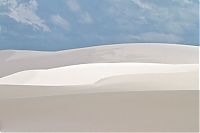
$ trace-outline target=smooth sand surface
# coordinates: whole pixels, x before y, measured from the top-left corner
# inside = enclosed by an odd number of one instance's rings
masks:
[[[0,100],[0,107],[1,105],[0,115],[1,131],[20,131],[18,132],[27,131],[46,131],[50,132],[59,131],[92,131],[90,132],[99,131],[114,131],[118,132],[122,131],[149,132],[162,132],[166,131],[171,132],[189,132],[198,131],[198,91],[144,91],[140,92],[110,93],[84,94],[57,96],[30,98],[8,99]]]
[[[198,65],[196,64],[169,64],[147,63],[95,63],[93,64],[85,64],[68,66],[60,68],[57,68],[45,70],[32,70],[20,72],[6,77],[0,78],[0,84],[15,85],[28,85],[49,86],[54,86],[75,85],[86,85],[93,84],[98,81],[102,79],[107,78],[114,76],[124,75],[129,74],[146,74],[153,73],[157,74],[168,73],[191,72],[197,72],[198,74]]]
[[[123,92],[146,91],[152,91],[183,90],[198,90],[198,73],[194,72],[186,72],[182,73],[176,73],[154,74],[142,74],[124,75],[111,77],[103,79],[100,80],[93,84],[89,85],[57,86],[44,86],[22,85],[0,85],[0,99],[26,98],[36,97],[49,96],[69,95],[76,94],[89,94],[102,93],[119,92]]]
[[[119,44],[78,49],[55,52],[23,51],[14,51],[10,50],[0,51],[0,132],[57,132],[61,131],[92,132],[128,132],[199,132],[199,106],[198,47],[196,46],[190,46],[170,44]]]
[[[77,49],[63,51],[53,52],[26,51],[12,50],[4,50],[0,51],[0,77],[6,76],[20,71],[38,69],[46,69],[65,66],[70,65],[82,64],[91,63],[96,63],[127,62],[150,63],[178,64],[194,64],[198,63],[198,46],[192,46],[173,44],[140,43],[140,44],[135,43],[131,44],[120,44],[100,46],[92,47]]]

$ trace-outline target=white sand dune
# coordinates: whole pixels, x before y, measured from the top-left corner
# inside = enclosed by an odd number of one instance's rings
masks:
[[[127,92],[131,92],[154,91],[177,91],[186,90],[190,91],[194,90],[198,90],[198,73],[194,72],[181,72],[179,73],[174,73],[152,74],[137,74],[123,75],[111,77],[99,80],[95,84],[87,85],[77,85],[69,86],[71,85],[61,86],[46,86],[24,85],[0,85],[0,99],[5,99],[26,98],[36,97],[53,96],[71,95],[80,94],[91,94],[108,93],[119,92],[123,93]]]
[[[126,62],[149,63],[177,64],[194,64],[198,63],[198,46],[192,46],[173,44],[139,43],[140,44],[135,43],[129,44],[120,44],[100,46],[84,48],[54,52],[25,51],[7,50],[0,51],[0,77],[6,76],[14,73],[26,70],[41,69],[46,69],[65,66],[72,65],[94,63],[109,63],[113,62],[117,63]]]
[[[2,132],[42,132],[85,132],[110,132],[108,131],[117,132],[189,132],[198,132],[198,104],[197,100],[198,96],[198,91],[147,91],[143,92],[133,92],[107,93],[85,94],[54,96],[31,98],[9,99],[0,100],[0,104],[1,108],[0,113],[0,123]]]
[[[60,131],[65,132],[83,131],[90,132],[129,132],[198,132],[199,96],[198,86],[199,79],[198,74],[199,70],[198,55],[198,47],[172,44],[119,44],[78,49],[55,52],[17,51],[0,51],[0,131],[7,132],[56,132]]]
[[[157,74],[168,73],[191,72],[198,72],[198,65],[196,64],[165,64],[145,63],[97,63],[93,64],[85,64],[68,66],[60,68],[57,68],[45,70],[32,70],[20,72],[6,77],[0,78],[0,84],[17,85],[29,85],[50,86],[54,86],[75,85],[86,85],[93,84],[99,80],[110,77],[115,76],[131,74],[146,74],[153,73]]]

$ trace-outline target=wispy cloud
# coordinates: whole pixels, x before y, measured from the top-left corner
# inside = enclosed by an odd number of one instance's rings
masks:
[[[87,12],[85,12],[81,14],[80,17],[80,22],[82,23],[89,24],[93,23],[94,20],[93,19],[89,13]]]
[[[173,42],[180,43],[185,41],[187,37],[189,32],[196,36],[197,31],[194,27],[198,27],[198,4],[193,0],[173,0],[163,1],[151,0],[153,1],[145,0],[126,0],[128,1],[120,0],[110,0],[110,7],[107,8],[109,14],[112,18],[117,24],[117,28],[121,31],[128,32],[126,33],[131,33],[138,36],[132,36],[132,38],[136,37],[135,40],[146,41],[156,41],[169,42]]]
[[[49,27],[46,25],[44,20],[39,17],[36,13],[38,5],[37,1],[35,0],[30,0],[29,2],[25,3],[19,3],[15,0],[3,0],[0,5],[2,6],[6,6],[8,7],[8,11],[3,13],[3,15],[7,15],[9,17],[20,23],[28,25],[33,27],[34,29],[46,31],[50,31]]]
[[[66,0],[66,3],[70,11],[77,13],[78,17],[79,17],[79,21],[80,23],[89,24],[93,23],[94,21],[92,17],[89,13],[89,12],[86,11],[82,9],[81,8],[80,4],[75,0]]]
[[[148,33],[144,33],[137,35],[130,35],[126,36],[127,40],[141,42],[158,42],[173,43],[177,43],[182,41],[184,39],[179,36],[172,34],[161,33],[153,32],[146,32]]]
[[[188,4],[190,4],[194,2],[191,0],[171,0],[173,1],[183,5]]]
[[[81,10],[80,6],[76,0],[66,0],[66,3],[69,9],[74,12],[79,12]]]
[[[0,24],[2,27],[0,38],[0,48],[13,48],[22,49],[26,48],[31,49],[56,50],[88,46],[92,46],[92,44],[107,44],[111,43],[138,42],[154,42],[171,43],[190,44],[199,45],[199,0],[57,0],[59,1],[51,0],[0,0]],[[42,31],[52,31],[48,33],[36,32],[31,32],[27,27],[33,28]],[[11,26],[10,20],[16,22]],[[20,28],[18,26],[17,22],[21,23]],[[1,14],[5,15],[7,16],[2,16]]]
[[[56,15],[52,15],[51,18],[52,22],[56,25],[66,30],[69,29],[70,25],[68,21],[59,15],[57,13]]]
[[[151,10],[152,8],[150,5],[145,3],[141,0],[132,0],[133,4],[134,3],[139,7],[145,9]]]

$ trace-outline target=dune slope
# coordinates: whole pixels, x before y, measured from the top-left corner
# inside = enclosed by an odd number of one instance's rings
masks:
[[[67,132],[84,132],[157,132],[198,132],[199,128],[199,89],[199,78],[198,47],[170,44],[119,44],[115,45],[100,46],[70,50],[54,52],[24,51],[0,51],[0,131],[7,132]]]
[[[198,73],[194,72],[185,72],[181,73],[176,73],[154,74],[133,74],[116,76],[103,79],[100,80],[93,84],[89,85],[76,85],[54,86],[47,86],[25,85],[0,85],[0,99],[4,99],[25,98],[37,97],[50,96],[56,96],[80,94],[91,94],[106,93],[119,92],[123,93],[126,92],[159,91],[165,91],[192,90],[198,90]]]
[[[197,100],[198,96],[198,91],[147,91],[143,92],[135,92],[113,93],[82,94],[72,95],[54,96],[31,98],[9,99],[0,100],[0,104],[1,108],[0,112],[1,130],[3,132],[55,132],[73,132],[71,131],[80,132],[110,132],[108,131],[117,132],[198,132],[198,104]]]
[[[6,77],[0,78],[0,84],[17,85],[30,85],[49,86],[53,86],[74,85],[84,85],[93,84],[99,80],[110,77],[115,76],[130,74],[138,74],[159,73],[159,74],[166,73],[191,72],[198,72],[198,65],[194,64],[166,64],[146,63],[97,63],[93,64],[87,64],[68,66],[60,68],[57,68],[45,70],[32,70],[20,72]]]
[[[26,51],[18,51],[10,50],[0,51],[0,63],[1,61],[0,70],[0,77],[6,76],[20,71],[38,69],[46,69],[65,66],[69,65],[73,65],[89,63],[109,63],[113,62],[117,63],[124,62],[152,63],[176,64],[194,64],[198,63],[198,46],[192,46],[172,44],[159,44],[143,43],[139,44],[135,43],[131,44],[120,44],[100,46],[92,47],[77,49],[63,51],[53,52]]]

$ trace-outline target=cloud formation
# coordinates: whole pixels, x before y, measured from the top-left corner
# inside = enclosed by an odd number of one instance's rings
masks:
[[[146,32],[148,33],[144,33],[137,35],[129,35],[127,36],[127,40],[131,41],[142,42],[155,42],[159,43],[157,42],[173,43],[177,43],[183,40],[182,38],[173,34],[160,33],[154,32]]]
[[[80,4],[75,0],[66,0],[66,4],[70,11],[71,11],[75,13],[77,13],[79,20],[80,23],[87,24],[92,24],[94,21],[92,17],[89,13],[89,12],[86,11],[82,9],[81,8]]]
[[[175,0],[163,1],[151,0],[153,1],[145,0],[126,0],[128,1],[120,0],[110,0],[110,6],[108,9],[108,13],[112,16],[113,20],[118,24],[119,29],[127,32],[131,32],[138,40],[145,41],[157,42],[158,41],[156,36],[158,36],[159,41],[166,42],[171,42],[180,43],[187,39],[185,37],[189,32],[193,31],[193,35],[197,33],[196,29],[198,20],[197,21],[198,15],[198,4],[195,3],[195,0]],[[145,37],[148,40],[144,40]]]
[[[81,11],[81,10],[80,6],[76,0],[66,0],[66,3],[69,9],[73,12],[77,12]]]
[[[2,0],[0,6],[7,6],[8,10],[8,11],[3,13],[3,15],[6,15],[16,21],[20,23],[28,25],[33,27],[34,29],[46,31],[50,31],[49,27],[46,25],[44,20],[39,17],[36,13],[38,5],[37,1],[35,0],[30,0],[29,2],[25,3],[19,3],[15,0]]]
[[[89,46],[101,44],[124,43],[126,42],[137,43],[147,42],[152,43],[173,43],[199,45],[199,0],[56,0],[0,0],[0,23],[2,30],[0,33],[0,49],[8,48],[11,49],[24,49],[47,50],[59,50]],[[27,27],[35,28],[36,32],[34,32]],[[50,31],[51,28],[51,32],[43,32],[46,31]]]
[[[51,18],[52,22],[56,25],[66,30],[69,29],[70,25],[68,21],[59,15],[57,13],[56,15],[52,15]]]
[[[132,2],[133,2],[139,7],[144,9],[151,10],[152,8],[150,5],[145,3],[140,0],[132,0]]]
[[[94,20],[93,19],[89,13],[87,12],[83,12],[85,13],[80,14],[80,22],[82,23],[89,24],[93,23]]]

